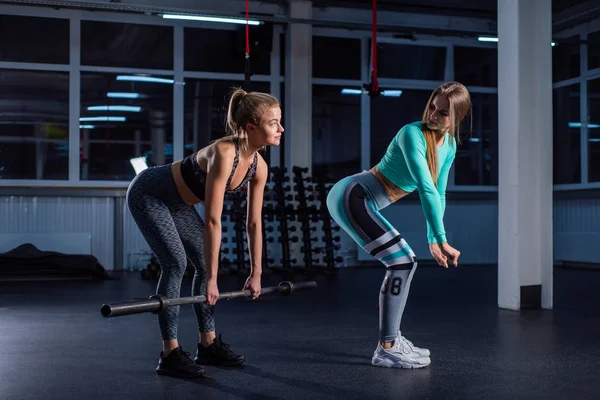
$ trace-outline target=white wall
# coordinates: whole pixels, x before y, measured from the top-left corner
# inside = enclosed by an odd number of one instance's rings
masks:
[[[600,263],[600,252],[599,248],[600,238],[600,199],[596,198],[591,198],[587,199],[566,199],[556,200],[554,204],[554,253],[556,261],[568,261],[586,263]]]
[[[0,241],[0,251],[8,251],[1,248],[15,240],[8,237],[29,238],[29,242],[44,251],[54,251],[87,254],[91,246],[91,252],[106,269],[112,269],[114,262],[114,200],[110,197],[52,197],[0,196]],[[80,240],[73,241],[77,236],[81,236]]]

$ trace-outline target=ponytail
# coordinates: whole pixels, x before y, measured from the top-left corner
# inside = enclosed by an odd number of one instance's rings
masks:
[[[247,92],[241,88],[236,88],[233,92],[230,98],[226,120],[226,126],[228,130],[230,135],[238,137],[240,129],[241,127],[238,123],[235,117],[239,110],[241,105],[242,101],[247,94]]]

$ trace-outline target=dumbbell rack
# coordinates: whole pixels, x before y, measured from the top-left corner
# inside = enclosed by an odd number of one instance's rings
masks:
[[[245,191],[234,193],[235,194],[230,194],[231,202],[230,214],[233,222],[233,228],[234,234],[232,238],[234,245],[233,249],[235,264],[235,269],[237,273],[250,273],[250,266],[247,260],[246,220],[246,195]]]
[[[338,225],[333,226],[331,217],[326,206],[326,202],[328,191],[323,175],[318,175],[316,181],[316,189],[319,194],[322,206],[320,207],[319,214],[320,219],[322,222],[323,240],[324,246],[317,252],[324,252],[323,260],[326,264],[325,272],[330,273],[336,273],[338,268],[335,266],[343,261],[342,257],[335,255],[335,251],[341,248],[339,244],[340,240],[340,236],[333,236],[333,232],[339,232],[340,228]]]
[[[307,203],[315,198],[311,195],[307,195],[307,191],[312,190],[312,186],[306,184],[311,181],[311,177],[305,177],[304,174],[308,172],[308,168],[301,168],[295,165],[293,172],[294,189],[296,192],[297,207],[295,211],[295,219],[301,224],[302,238],[302,246],[300,249],[303,254],[303,267],[298,267],[304,272],[310,273],[315,272],[318,260],[313,258],[313,243],[319,239],[310,233],[315,232],[317,228],[313,223],[318,221],[318,216],[316,207]]]
[[[271,167],[264,193],[262,241],[262,273],[280,273],[286,279],[291,279],[296,273],[310,277],[320,273],[335,274],[343,259],[335,254],[340,248],[340,236],[333,234],[341,229],[332,220],[326,205],[326,200],[329,189],[326,179],[319,173],[315,179],[306,176],[308,168],[293,167],[291,178],[284,167]],[[246,191],[226,195],[222,219],[222,241],[220,253],[219,274],[246,275],[250,273],[250,264],[246,233],[247,195]],[[160,274],[160,267],[154,259],[142,273],[144,278],[157,280]],[[189,271],[193,276],[193,267],[188,264]]]
[[[298,238],[290,233],[297,229],[289,223],[293,212],[293,206],[290,202],[294,197],[289,193],[290,189],[286,168],[278,167],[274,167],[270,169],[273,184],[270,191],[271,197],[275,204],[267,209],[267,219],[278,224],[277,229],[279,233],[276,241],[279,242],[281,251],[280,262],[270,265],[270,269],[275,272],[283,272],[290,271],[292,267],[298,260],[292,257],[291,244],[296,242]]]
[[[236,269],[237,260],[235,260],[235,256],[230,258],[230,255],[234,253],[233,249],[232,249],[226,245],[230,243],[229,238],[227,233],[231,231],[229,226],[226,224],[229,219],[229,225],[234,226],[234,218],[229,216],[233,212],[228,208],[224,208],[223,212],[224,216],[222,224],[222,244],[220,249],[220,253],[219,274],[228,274],[233,273]]]
[[[265,226],[270,232],[277,231],[276,237],[267,237],[267,250],[266,254],[270,254],[269,270],[283,273],[289,276],[297,273],[313,276],[318,273],[335,274],[343,259],[335,254],[340,248],[340,237],[331,233],[340,229],[332,220],[326,205],[326,199],[329,189],[324,178],[320,177],[315,185],[311,177],[305,176],[308,168],[293,167],[291,180],[286,174],[286,169],[278,167],[271,169],[272,185],[265,190],[265,203],[272,201],[276,204],[266,204],[264,208]],[[316,233],[320,231],[324,234],[320,238]],[[293,184],[293,190],[289,186],[290,179]],[[276,241],[281,246],[274,246]]]

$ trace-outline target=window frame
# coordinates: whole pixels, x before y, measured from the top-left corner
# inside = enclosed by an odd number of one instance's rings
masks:
[[[48,71],[53,72],[69,72],[69,171],[67,180],[50,180],[0,179],[0,188],[93,188],[127,189],[131,181],[80,180],[80,131],[79,127],[81,78],[81,72],[100,72],[134,74],[152,74],[173,76],[176,83],[173,86],[173,159],[182,159],[184,152],[184,116],[183,112],[184,92],[182,82],[187,78],[218,80],[244,80],[244,73],[221,73],[194,71],[184,71],[184,27],[220,30],[232,30],[237,28],[233,25],[208,23],[179,20],[166,20],[153,16],[72,10],[55,10],[46,8],[8,6],[0,6],[0,13],[6,15],[54,18],[70,20],[70,64],[50,64],[19,62],[0,62],[0,69]],[[95,21],[140,24],[172,27],[174,31],[173,70],[95,66],[82,66],[80,62],[81,21]],[[273,50],[271,58],[271,75],[253,75],[251,80],[271,83],[271,93],[278,97],[280,92],[280,83],[285,80],[280,74],[279,47],[281,28],[275,25],[273,37]],[[276,161],[270,165],[278,164],[279,151],[271,151],[271,158]]]
[[[600,182],[589,182],[589,160],[588,131],[587,124],[582,122],[587,121],[588,115],[588,81],[595,79],[600,79],[600,67],[592,69],[588,69],[588,55],[586,42],[588,33],[600,31],[600,19],[597,19],[587,24],[562,32],[555,36],[560,37],[567,37],[574,36],[578,34],[581,41],[580,48],[580,73],[578,77],[560,81],[553,82],[553,89],[568,86],[574,84],[579,84],[580,88],[580,121],[575,122],[581,122],[580,127],[580,183],[560,184],[553,185],[553,190],[558,191],[595,190],[600,188]]]
[[[152,16],[113,13],[100,11],[60,10],[23,6],[2,5],[0,9],[0,14],[65,19],[70,20],[70,64],[51,64],[12,62],[0,62],[0,69],[49,71],[69,72],[69,180],[0,180],[0,188],[29,187],[110,188],[123,189],[128,187],[130,181],[80,181],[79,147],[80,79],[81,72],[145,73],[173,75],[176,82],[181,82],[186,78],[221,80],[244,80],[243,74],[234,74],[192,71],[184,71],[184,27],[197,27],[220,30],[236,29],[229,25],[176,20],[166,20]],[[173,70],[164,70],[129,68],[116,68],[96,66],[80,66],[80,34],[81,22],[89,20],[167,26],[174,27]],[[580,46],[580,77],[552,83],[555,88],[579,82],[581,90],[581,121],[587,120],[588,81],[600,78],[600,68],[588,70],[587,47],[585,41],[588,33],[600,31],[600,18],[586,24],[555,34],[557,38],[579,35],[582,42]],[[444,81],[454,79],[454,46],[497,48],[496,44],[458,37],[438,37],[419,35],[416,39],[396,38],[391,34],[379,33],[377,42],[422,46],[447,47]],[[334,85],[352,85],[360,87],[370,79],[370,43],[371,32],[336,28],[313,28],[312,35],[361,39],[361,80],[314,78],[307,84]],[[252,75],[255,81],[270,82],[272,93],[279,98],[281,85],[286,79],[280,72],[280,59],[287,56],[279,52],[280,36],[284,27],[274,25],[270,75]],[[173,141],[174,159],[182,158],[184,150],[183,117],[184,86],[175,84],[173,88],[174,92]],[[588,132],[586,124],[581,124],[581,183],[552,185],[555,191],[600,189],[600,182],[588,182]],[[371,168],[370,151],[370,107],[368,94],[361,96],[361,169]],[[429,89],[442,82],[432,81],[383,78],[379,82],[387,87]],[[497,192],[497,186],[483,185],[468,186],[455,184],[453,167],[450,172],[448,191],[461,192]],[[270,166],[279,166],[281,148],[272,148]],[[472,93],[498,93],[497,87],[470,87]]]

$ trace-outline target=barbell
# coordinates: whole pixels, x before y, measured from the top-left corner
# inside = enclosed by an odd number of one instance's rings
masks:
[[[152,295],[146,300],[138,300],[113,304],[103,304],[101,307],[101,315],[107,318],[128,315],[150,312],[150,313],[157,314],[172,306],[206,303],[206,296],[202,295],[176,298],[170,299],[161,295]],[[296,282],[284,281],[275,286],[262,288],[260,294],[263,295],[278,292],[284,295],[289,295],[298,290],[317,288],[317,283],[314,281]],[[242,297],[250,297],[253,293],[249,290],[242,290],[240,291],[226,292],[219,294],[219,300],[224,299],[230,299]]]

